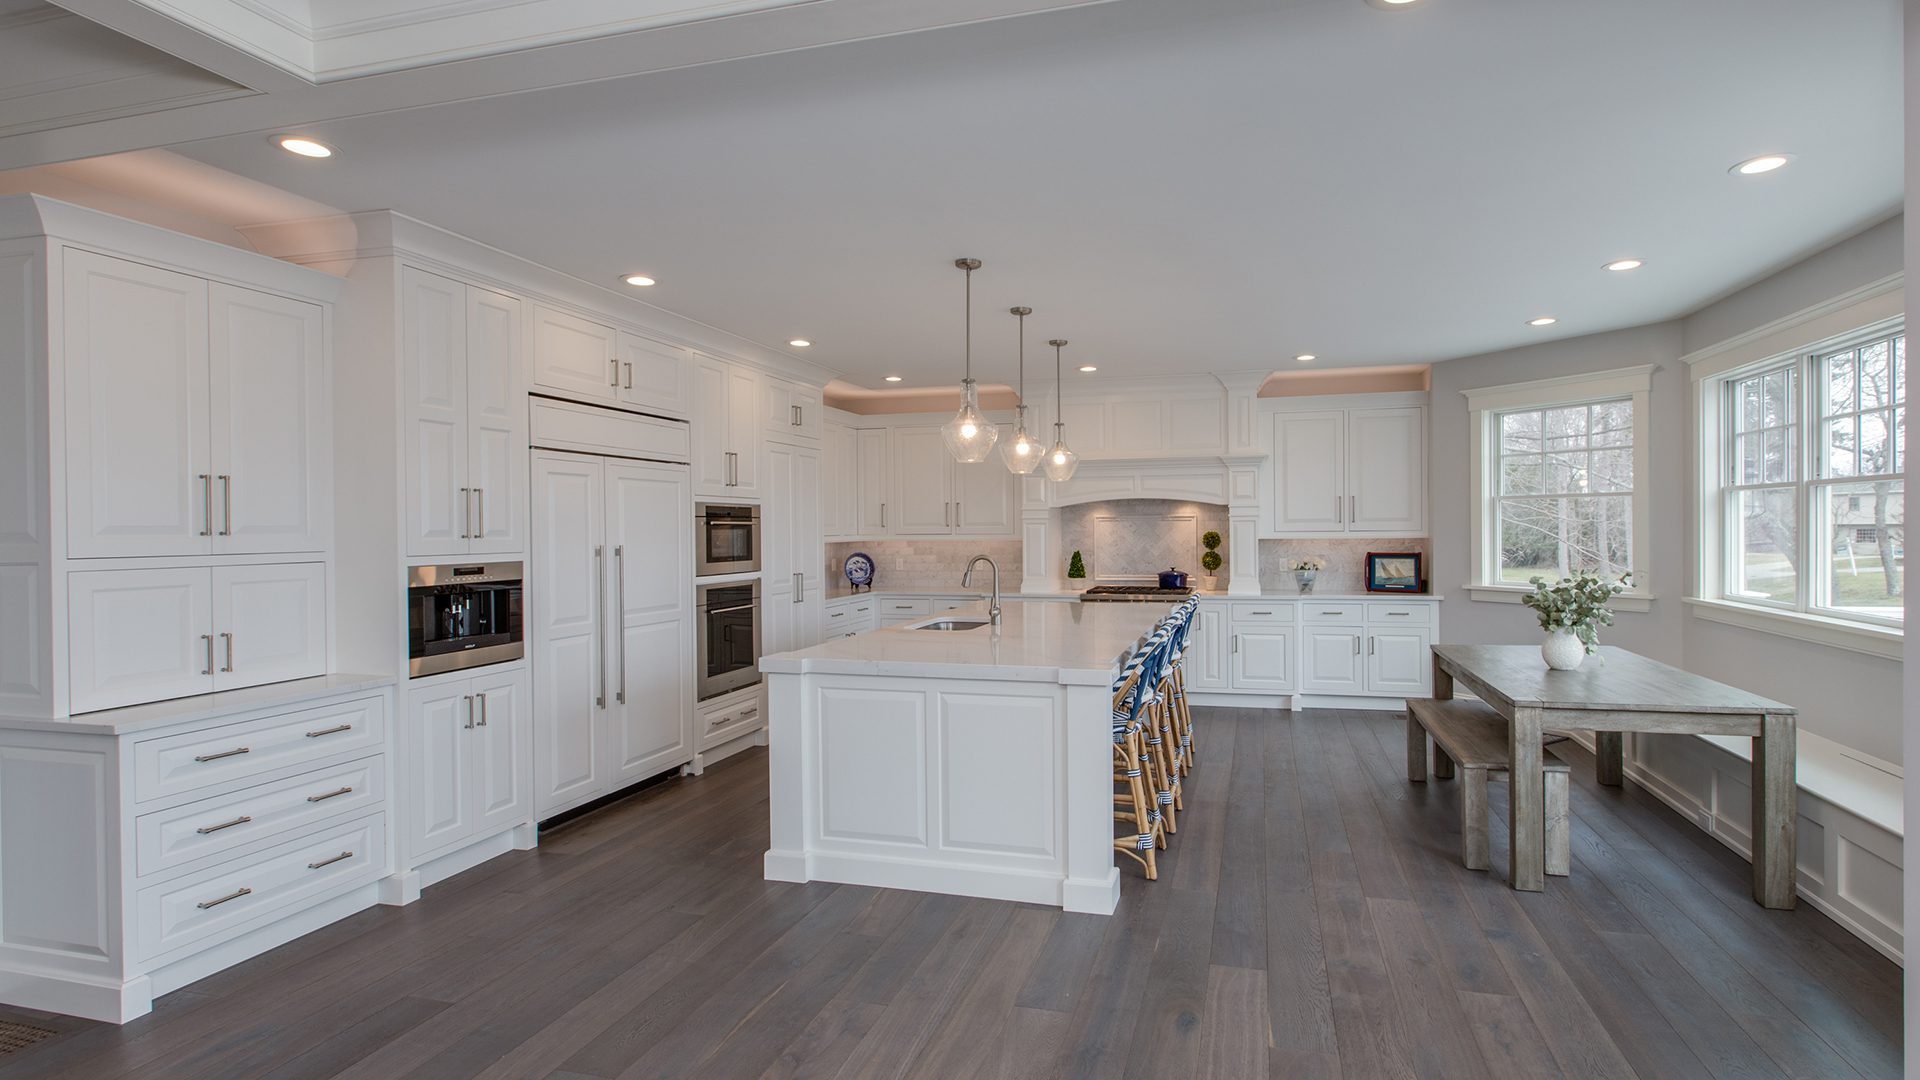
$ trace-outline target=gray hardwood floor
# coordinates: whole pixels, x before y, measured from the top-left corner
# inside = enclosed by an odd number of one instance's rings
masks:
[[[1900,1068],[1900,971],[1813,910],[1766,912],[1750,901],[1747,866],[1639,790],[1596,787],[1586,755],[1557,747],[1574,765],[1574,875],[1527,895],[1459,865],[1455,782],[1406,783],[1401,723],[1392,713],[1200,711],[1201,759],[1157,884],[1128,869],[1121,911],[1109,919],[1028,906],[845,886],[769,884],[758,876],[766,835],[765,754],[755,751],[547,833],[537,851],[505,856],[432,889],[410,908],[370,910],[161,999],[154,1013],[122,1028],[2,1009],[0,1017],[58,1028],[58,1036],[0,1060],[0,1077],[1119,1077],[1892,1077]],[[1497,829],[1493,865],[1506,864]]]

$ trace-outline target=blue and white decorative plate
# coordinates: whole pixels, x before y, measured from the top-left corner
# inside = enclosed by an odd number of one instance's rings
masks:
[[[863,552],[854,552],[845,559],[844,572],[850,584],[855,587],[871,587],[874,577],[875,566],[871,556]]]

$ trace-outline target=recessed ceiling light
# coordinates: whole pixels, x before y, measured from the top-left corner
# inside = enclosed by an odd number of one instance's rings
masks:
[[[1389,10],[1408,8],[1421,2],[1421,0],[1367,0],[1367,3],[1374,7]]]
[[[336,151],[329,145],[309,137],[293,135],[281,135],[274,138],[274,142],[285,151],[299,156],[316,159],[330,158]]]
[[[1793,161],[1796,156],[1789,154],[1768,154],[1745,160],[1732,167],[1729,171],[1738,175],[1756,175],[1768,173],[1780,169]]]
[[[1603,268],[1609,271],[1620,272],[1630,271],[1638,269],[1644,265],[1644,261],[1636,258],[1623,258],[1606,263]]]
[[[1078,370],[1083,373],[1090,373],[1098,370],[1097,366],[1093,365],[1083,365],[1078,368]]]
[[[1318,358],[1314,354],[1299,354],[1293,358],[1299,362],[1310,362]]]
[[[903,377],[895,375],[884,376],[886,382],[895,383],[901,382]]]
[[[652,286],[656,284],[656,279],[642,274],[625,275],[622,280],[630,286],[643,288]]]
[[[797,348],[809,348],[812,344],[811,340],[795,338],[789,341],[789,346]]]
[[[1552,316],[1540,316],[1528,320],[1527,326],[1540,327],[1549,326],[1557,323],[1557,318]]]

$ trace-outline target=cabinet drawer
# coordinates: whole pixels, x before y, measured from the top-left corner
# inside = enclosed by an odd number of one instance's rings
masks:
[[[908,616],[916,616],[932,614],[933,608],[932,601],[926,598],[889,598],[878,602],[879,610],[882,618],[892,619]]]
[[[857,632],[859,621],[850,607],[827,608],[823,613],[822,633],[827,636],[844,636]]]
[[[189,946],[204,947],[251,930],[262,917],[324,898],[328,894],[371,881],[386,873],[385,815],[375,814],[319,831],[310,836],[187,877],[150,886],[136,893],[138,955],[144,960]]]
[[[1304,622],[1350,623],[1365,622],[1365,604],[1358,602],[1324,602],[1302,601],[1301,608]]]
[[[1292,600],[1282,602],[1237,602],[1230,605],[1230,621],[1234,623],[1256,623],[1291,622],[1295,621],[1297,612],[1296,605]]]
[[[1367,619],[1369,623],[1389,625],[1413,625],[1426,626],[1432,623],[1434,605],[1426,602],[1401,604],[1370,602],[1367,606]]]
[[[762,700],[756,697],[737,704],[729,708],[701,714],[699,720],[700,732],[699,745],[702,750],[766,726]]]
[[[372,750],[382,746],[385,715],[384,697],[372,697],[137,743],[135,747],[135,801],[144,801],[256,775],[342,753]]]
[[[875,603],[871,601],[865,601],[852,605],[850,609],[860,621],[870,624],[875,612]]]
[[[146,875],[242,848],[266,837],[290,833],[331,817],[371,809],[385,798],[385,759],[373,757],[307,773],[221,796],[143,815],[135,821],[137,874]]]

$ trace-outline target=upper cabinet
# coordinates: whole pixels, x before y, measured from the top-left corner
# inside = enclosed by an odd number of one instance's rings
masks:
[[[718,497],[751,497],[760,495],[760,456],[762,425],[763,377],[752,369],[710,357],[695,356],[693,376],[694,413],[692,417],[694,494]]]
[[[1403,407],[1276,413],[1273,418],[1273,533],[1282,536],[1314,534],[1424,535],[1427,528],[1425,459],[1425,408]]]
[[[951,457],[938,426],[901,426],[891,431],[892,499],[880,509],[892,519],[883,531],[895,535],[1001,536],[1014,533],[1016,479],[995,453],[979,464],[960,464]],[[1011,434],[1003,429],[1003,439]]]
[[[769,376],[764,382],[763,398],[766,434],[771,438],[816,440],[821,437],[823,397],[822,389]]]
[[[650,412],[680,418],[688,418],[693,410],[693,354],[684,348],[655,341],[624,331],[619,334],[619,399],[621,403]]]
[[[619,355],[619,333],[615,329],[542,304],[533,305],[533,387],[582,400],[614,404],[620,400],[623,372]]]
[[[859,485],[858,480],[858,442],[856,430],[841,423],[827,422],[822,425],[823,438],[821,475],[822,533],[827,540],[849,539],[860,535],[858,528]]]
[[[407,266],[401,273],[401,354],[404,386],[407,529],[408,556],[508,553],[524,550],[527,482],[525,391],[521,379],[523,305],[520,300]]]
[[[100,254],[70,249],[65,259],[62,349],[65,363],[68,554],[72,558],[274,553],[323,550],[330,534],[330,435],[324,311],[314,303],[227,285]]]

